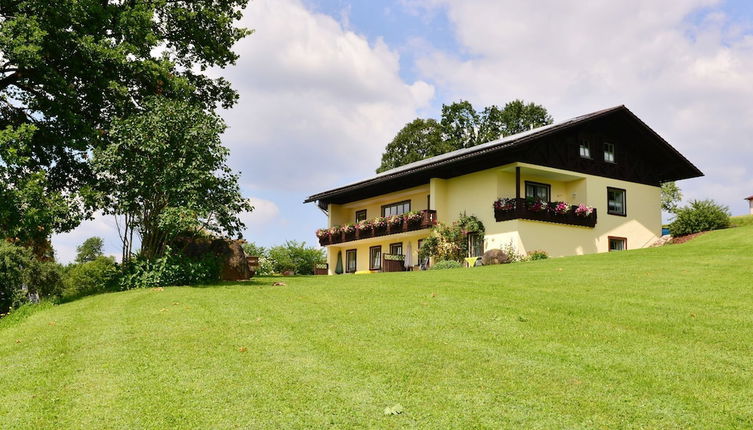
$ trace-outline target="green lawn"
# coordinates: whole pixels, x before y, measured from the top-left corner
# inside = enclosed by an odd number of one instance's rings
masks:
[[[286,278],[287,286],[272,287],[273,277],[247,283],[197,288],[183,287],[133,291],[91,297],[0,322],[0,428],[187,428],[514,428],[752,428],[753,417],[753,226],[709,233],[687,243],[650,249],[500,266],[430,272],[360,276]],[[387,416],[383,409],[400,403],[405,413]]]
[[[738,216],[730,217],[731,225],[734,227],[748,226],[753,225],[753,215],[741,215],[743,216]]]

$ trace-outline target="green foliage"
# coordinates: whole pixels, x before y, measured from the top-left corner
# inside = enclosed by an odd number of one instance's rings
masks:
[[[133,259],[123,266],[122,273],[119,280],[119,289],[126,290],[141,288],[149,288],[171,286],[178,286],[210,283],[219,280],[220,265],[217,258],[210,254],[205,254],[202,258],[196,259],[189,258],[181,254],[171,252],[169,247],[162,256],[151,260],[142,257]]]
[[[682,194],[680,189],[673,180],[672,182],[666,182],[661,184],[661,206],[662,210],[673,213],[677,210],[679,204],[682,199]]]
[[[511,239],[502,249],[503,251],[508,257],[510,263],[525,261],[526,256],[519,252]]]
[[[64,287],[63,299],[68,300],[109,291],[117,290],[117,283],[119,275],[119,270],[113,258],[111,257],[99,256],[90,261],[69,266],[66,270],[64,278]]]
[[[220,117],[190,104],[157,97],[146,101],[144,112],[114,123],[110,134],[114,144],[96,151],[93,164],[100,182],[99,188],[103,194],[108,196],[105,213],[125,216],[125,226],[120,236],[127,244],[132,231],[139,232],[141,239],[141,254],[148,259],[161,256],[167,244],[180,234],[195,235],[202,231],[231,236],[240,234],[244,226],[237,214],[254,209],[241,195],[237,176],[226,164],[229,150],[222,145],[220,134],[227,128]],[[131,256],[131,249],[124,249],[124,262]]]
[[[26,300],[26,294],[23,289],[26,284],[28,268],[32,261],[32,257],[28,249],[13,245],[0,239],[0,315],[5,314],[23,304]]]
[[[675,211],[675,218],[669,226],[671,236],[680,236],[699,232],[726,228],[730,226],[730,213],[728,207],[716,203],[712,200],[692,200],[688,206],[680,208]]]
[[[460,262],[467,256],[469,243],[468,239],[468,235],[473,234],[477,234],[483,237],[485,230],[482,222],[474,216],[469,216],[464,213],[460,215],[458,220],[450,224],[439,223],[432,228],[430,235],[423,241],[418,253],[420,258],[432,257],[437,261],[451,260]]]
[[[102,256],[104,243],[103,239],[99,237],[92,237],[85,240],[81,245],[77,247],[77,255],[75,259],[76,263],[83,263],[93,261],[98,257]]]
[[[381,165],[375,170],[379,173],[406,164],[444,153],[450,148],[443,144],[442,137],[442,129],[439,123],[433,119],[424,119],[418,118],[404,126],[387,146],[381,160]]]
[[[532,261],[543,260],[550,258],[549,257],[546,251],[540,250],[536,250],[528,252],[527,259],[528,261]]]
[[[288,271],[292,271],[297,274],[302,275],[312,275],[316,264],[326,262],[326,258],[323,250],[315,247],[307,247],[305,242],[287,241],[284,245],[276,246],[269,249],[268,255],[274,273],[282,273]]]
[[[256,272],[256,275],[271,275],[274,271],[271,259],[269,257],[269,251],[265,247],[259,246],[252,242],[247,242],[242,246],[246,256],[255,256],[259,257],[259,267]]]
[[[451,269],[462,268],[463,264],[457,261],[453,260],[441,260],[430,266],[429,270],[440,270]]]
[[[404,126],[387,146],[382,156],[382,161],[377,173],[430,157],[458,149],[467,148],[498,139],[504,135],[510,135],[552,123],[553,119],[544,107],[533,103],[526,103],[521,100],[513,100],[500,109],[494,105],[487,107],[479,114],[469,101],[459,101],[442,107],[441,120],[438,122],[432,119],[417,119]]]
[[[30,291],[38,294],[40,298],[56,298],[62,296],[64,289],[64,270],[62,266],[50,261],[40,262],[33,258],[27,275],[29,290]]]
[[[234,43],[251,33],[247,30],[235,27],[248,0],[103,1],[5,0],[0,5],[0,191],[0,238],[12,237],[24,242],[30,239],[22,235],[45,235],[72,229],[99,204],[90,192],[96,182],[87,160],[90,150],[110,144],[109,124],[116,118],[129,116],[140,109],[145,99],[156,94],[173,99],[189,100],[207,109],[214,109],[218,104],[228,109],[237,101],[237,94],[223,77],[212,78],[206,72],[208,68],[232,65],[238,57],[232,50]]]

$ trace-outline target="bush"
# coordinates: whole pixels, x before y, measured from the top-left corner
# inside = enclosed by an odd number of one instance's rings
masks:
[[[17,308],[26,302],[27,296],[24,287],[26,285],[28,270],[33,258],[30,252],[26,249],[0,240],[0,315],[5,314]]]
[[[675,214],[675,218],[669,227],[671,236],[679,236],[706,231],[730,227],[730,213],[728,207],[716,203],[712,200],[692,200],[688,206],[676,210]]]
[[[314,271],[314,266],[319,263],[326,263],[326,258],[322,249],[311,247],[306,247],[305,242],[287,241],[284,245],[276,246],[269,249],[268,255],[272,270],[276,273],[282,273],[286,271],[292,271],[297,274],[306,275],[313,275]]]
[[[63,298],[67,300],[84,296],[115,290],[119,273],[117,265],[112,257],[99,256],[92,261],[72,265],[67,268],[64,277],[64,289]]]
[[[486,251],[483,255],[482,260],[483,265],[505,264],[511,262],[509,256],[503,251],[499,249],[491,249]]]
[[[543,260],[548,259],[548,255],[546,251],[540,250],[536,250],[528,252],[527,259],[530,261]]]
[[[444,260],[436,263],[430,267],[430,270],[437,270],[452,269],[461,268],[464,266],[460,262],[452,260]]]
[[[211,283],[219,280],[220,265],[217,256],[206,254],[200,258],[190,258],[178,253],[173,253],[169,248],[163,256],[154,260],[139,258],[131,260],[124,268],[119,283],[119,289],[126,290],[140,288],[148,288]]]
[[[29,290],[36,293],[43,298],[48,298],[59,297],[63,294],[64,288],[64,270],[61,265],[53,262],[40,262],[33,260],[29,268],[28,281]]]

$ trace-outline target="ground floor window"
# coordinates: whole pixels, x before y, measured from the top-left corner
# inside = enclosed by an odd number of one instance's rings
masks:
[[[396,243],[390,244],[390,254],[397,255],[403,255],[403,246],[402,242],[400,243]]]
[[[483,236],[477,233],[472,233],[468,235],[468,257],[478,257],[482,256],[484,251],[483,248]]]
[[[621,251],[627,249],[627,239],[623,237],[618,237],[608,236],[609,246],[609,252],[616,251]]]
[[[357,268],[357,253],[355,249],[346,251],[346,273],[352,273],[356,272]]]
[[[381,251],[381,246],[370,247],[370,265],[369,270],[381,270],[381,258],[382,260]]]

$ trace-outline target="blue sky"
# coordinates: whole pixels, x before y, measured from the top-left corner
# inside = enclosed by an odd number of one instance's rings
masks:
[[[471,0],[403,0],[381,1],[309,0],[253,0],[245,12],[244,24],[257,32],[235,46],[241,57],[236,67],[212,72],[227,77],[241,94],[239,105],[223,114],[230,128],[223,138],[231,150],[230,166],[242,172],[242,189],[255,203],[257,210],[242,217],[248,223],[247,239],[269,247],[290,239],[315,243],[314,230],[327,222],[316,206],[301,204],[308,195],[370,176],[378,165],[381,151],[403,125],[416,117],[438,117],[442,104],[466,98],[478,108],[519,98],[543,104],[559,120],[618,104],[625,104],[706,173],[706,177],[679,183],[687,198],[713,198],[729,206],[735,215],[745,212],[743,197],[753,194],[753,73],[753,2],[702,0],[617,0],[606,2]],[[75,253],[75,246],[91,235],[104,236],[108,253],[119,254],[113,220],[99,217],[76,230],[53,239],[61,261],[69,261]]]

